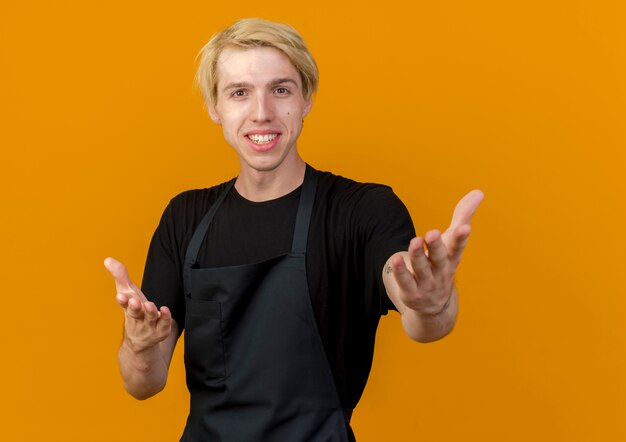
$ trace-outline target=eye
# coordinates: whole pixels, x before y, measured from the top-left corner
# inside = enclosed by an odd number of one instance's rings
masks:
[[[276,93],[279,95],[286,95],[290,93],[290,92],[287,88],[283,87],[279,87],[275,89],[275,93]]]
[[[242,89],[236,89],[238,90],[234,90],[231,94],[232,97],[242,97],[246,95],[246,91]]]

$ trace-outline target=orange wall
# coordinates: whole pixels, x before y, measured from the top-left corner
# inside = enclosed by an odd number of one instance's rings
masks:
[[[243,16],[260,16],[293,24],[305,36],[321,68],[320,89],[300,143],[301,154],[314,166],[360,180],[390,183],[410,209],[418,231],[446,227],[456,202],[468,189],[481,188],[487,196],[473,222],[474,231],[458,275],[461,313],[453,335],[435,344],[418,345],[403,336],[397,314],[382,320],[371,380],[352,422],[360,441],[626,441],[626,373],[623,269],[626,118],[626,8],[623,1],[389,1],[366,7],[357,1],[317,3],[273,2],[35,1],[4,0],[0,6],[0,60],[3,300],[0,439],[42,441],[174,441],[180,435],[188,407],[180,347],[176,352],[169,384],[162,395],[142,403],[124,393],[115,362],[123,316],[114,299],[114,286],[101,261],[109,254],[123,261],[139,282],[149,241],[167,200],[184,189],[209,186],[237,174],[236,157],[203,111],[198,92],[192,89],[195,55],[213,32]]]

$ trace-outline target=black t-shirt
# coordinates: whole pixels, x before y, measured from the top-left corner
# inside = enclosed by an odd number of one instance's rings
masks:
[[[314,313],[343,408],[354,408],[362,394],[370,371],[374,348],[375,333],[381,315],[395,308],[387,296],[382,280],[382,270],[387,259],[395,252],[407,249],[410,240],[415,234],[408,210],[388,186],[360,183],[326,172],[319,172],[319,178],[309,231],[306,260],[308,282]],[[301,187],[277,199],[261,202],[245,200],[233,187],[215,216],[198,254],[198,264],[200,268],[247,264],[264,260],[290,251]],[[210,188],[186,191],[174,197],[166,208],[150,244],[142,285],[143,293],[159,306],[169,306],[181,332],[184,326],[185,311],[182,272],[186,249],[196,227],[226,185],[225,183]]]

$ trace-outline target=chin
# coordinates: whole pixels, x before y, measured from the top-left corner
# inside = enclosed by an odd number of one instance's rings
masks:
[[[280,160],[279,161],[266,159],[261,161],[247,161],[244,159],[245,166],[249,168],[253,169],[259,172],[269,172],[275,170],[284,162]]]
[[[290,152],[284,152],[279,156],[279,152],[273,152],[273,154],[266,154],[259,156],[254,155],[241,157],[241,165],[259,172],[270,172],[275,170],[285,163],[292,163],[294,158],[290,158]]]

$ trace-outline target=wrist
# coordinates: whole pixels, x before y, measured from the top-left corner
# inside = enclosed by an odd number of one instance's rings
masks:
[[[158,342],[156,345],[147,343],[130,338],[128,335],[125,335],[123,339],[121,344],[121,348],[135,356],[146,358],[150,358],[153,353],[158,346]]]
[[[449,307],[451,303],[452,298],[452,294],[451,292],[442,308],[438,311],[435,313],[431,315],[436,316],[437,316],[445,312]]]
[[[456,292],[456,288],[454,286],[451,291],[443,305],[439,307],[432,309],[428,311],[415,311],[420,316],[426,318],[434,318],[442,315],[449,310]]]
[[[150,347],[139,347],[135,346],[128,340],[125,338],[120,347],[118,357],[120,361],[124,360],[129,367],[138,372],[147,373],[153,370],[156,364],[163,360],[162,359],[158,345]]]

